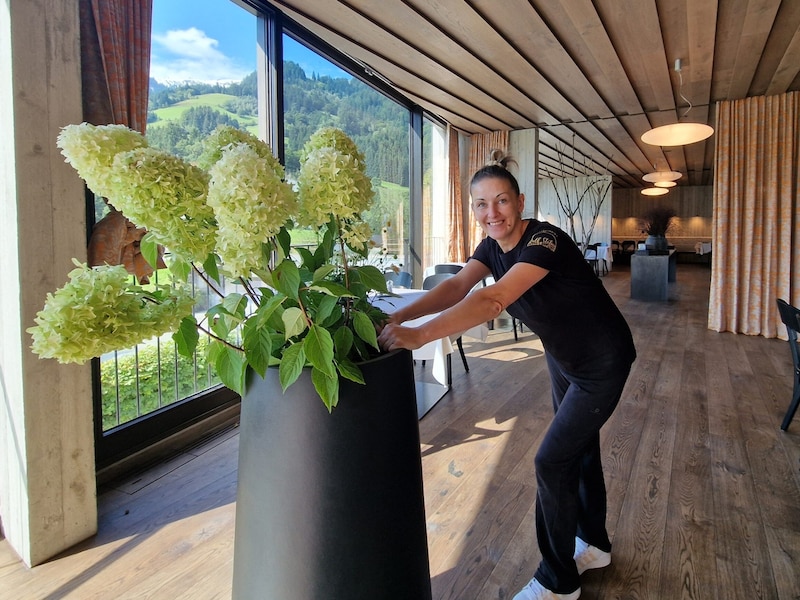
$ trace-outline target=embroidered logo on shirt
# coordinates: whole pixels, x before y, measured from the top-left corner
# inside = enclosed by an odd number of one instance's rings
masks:
[[[555,253],[557,246],[557,238],[555,233],[551,231],[547,230],[535,233],[526,246],[542,246]]]

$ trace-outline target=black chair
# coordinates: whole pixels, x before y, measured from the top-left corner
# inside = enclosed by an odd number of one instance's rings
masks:
[[[593,267],[595,274],[599,276],[599,263],[598,250],[599,244],[588,244],[584,253],[584,257],[587,262]]]
[[[787,333],[792,357],[794,373],[793,390],[793,394],[791,402],[781,425],[781,429],[786,431],[796,412],[800,403],[800,348],[798,348],[798,334],[800,331],[800,310],[781,299],[777,299],[777,303],[781,319],[787,329]]]
[[[426,291],[431,289],[441,282],[451,277],[455,274],[451,272],[449,273],[436,273],[427,277],[423,280],[422,288]],[[462,337],[460,336],[455,340],[466,372],[469,372],[469,368],[463,348]],[[448,383],[451,383],[451,358],[448,353],[447,360]]]
[[[397,272],[393,271],[388,271],[383,273],[386,281],[391,281],[394,286],[408,288],[412,288],[412,276],[410,272],[402,271]]]

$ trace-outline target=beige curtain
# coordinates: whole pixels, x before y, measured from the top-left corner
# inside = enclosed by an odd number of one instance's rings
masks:
[[[462,187],[460,169],[459,135],[456,129],[448,124],[447,128],[448,148],[448,195],[450,203],[449,208],[449,225],[450,237],[448,243],[448,260],[456,262],[465,262],[469,254],[464,233],[464,210],[462,202]]]
[[[81,53],[84,119],[93,124],[123,124],[143,133],[145,132],[149,89],[149,68],[151,41],[152,0],[80,0]]]
[[[713,201],[713,258],[708,323],[709,329],[787,339],[777,312],[776,298],[782,298],[796,306],[800,306],[800,215],[797,196],[800,189],[800,92],[718,103]]]
[[[470,151],[468,164],[469,168],[469,180],[476,171],[487,163],[491,150],[498,149],[508,152],[509,136],[509,131],[497,131],[484,134],[475,134],[470,137]],[[471,225],[468,230],[468,256],[484,236],[480,227],[473,218],[470,218]],[[469,197],[467,201],[469,206]]]

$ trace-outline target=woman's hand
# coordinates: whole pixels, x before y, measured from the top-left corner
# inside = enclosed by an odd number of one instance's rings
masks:
[[[420,348],[425,342],[420,330],[413,327],[405,327],[390,321],[383,328],[378,337],[378,343],[383,350],[389,351],[401,348],[412,350]]]

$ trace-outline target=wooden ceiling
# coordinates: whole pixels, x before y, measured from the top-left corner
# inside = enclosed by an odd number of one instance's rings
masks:
[[[616,187],[643,187],[642,175],[655,170],[676,170],[684,174],[679,185],[710,185],[713,180],[713,138],[687,146],[660,147],[644,144],[639,137],[650,128],[683,120],[715,124],[715,102],[800,90],[800,0],[266,0],[270,4],[376,74],[418,104],[467,133],[540,127],[540,178],[571,171],[574,165],[587,172],[611,173]],[[681,72],[675,70],[676,58],[681,60]]]

